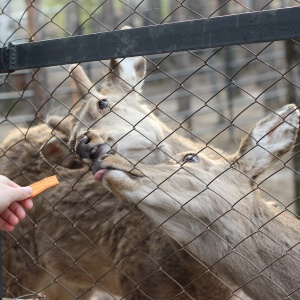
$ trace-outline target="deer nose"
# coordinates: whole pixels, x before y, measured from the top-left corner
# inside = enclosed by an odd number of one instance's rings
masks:
[[[78,156],[83,159],[87,159],[94,160],[109,152],[112,148],[107,144],[102,142],[94,143],[91,141],[87,135],[82,135],[84,136],[80,137],[79,141],[76,147],[75,151]]]

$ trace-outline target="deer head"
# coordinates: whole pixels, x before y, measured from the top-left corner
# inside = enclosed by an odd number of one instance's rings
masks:
[[[70,73],[76,84],[81,100],[72,108],[70,116],[64,121],[55,116],[48,119],[48,124],[58,132],[57,127],[63,128],[62,123],[66,124],[64,130],[69,137],[67,142],[54,138],[43,147],[43,153],[47,158],[57,163],[59,162],[68,167],[80,166],[80,162],[72,156],[73,162],[65,157],[70,157],[70,150],[67,145],[76,150],[77,155],[85,162],[89,163],[98,156],[108,152],[113,151],[132,159],[139,160],[143,159],[147,163],[153,160],[162,161],[166,159],[168,151],[167,146],[161,143],[164,138],[163,132],[157,119],[154,115],[151,108],[143,102],[141,95],[146,68],[146,62],[142,56],[122,59],[114,59],[110,61],[109,71],[99,92],[87,76],[81,66],[73,64],[70,68]]]
[[[284,107],[260,121],[241,142],[240,147],[235,155],[227,156],[223,154],[217,159],[208,158],[203,152],[195,153],[189,152],[178,154],[171,160],[165,163],[153,166],[142,164],[120,156],[105,155],[95,160],[93,167],[94,179],[102,182],[114,193],[123,198],[127,198],[142,205],[144,197],[151,198],[154,194],[153,187],[159,194],[163,190],[162,196],[170,191],[175,193],[174,197],[179,205],[184,205],[188,202],[196,202],[186,198],[201,197],[207,192],[216,192],[221,198],[225,198],[228,205],[232,206],[252,190],[255,183],[255,179],[292,148],[295,141],[298,127],[299,113],[296,106],[292,104]],[[157,205],[163,204],[165,200],[161,202],[157,199]],[[127,189],[130,193],[130,197],[126,197]]]

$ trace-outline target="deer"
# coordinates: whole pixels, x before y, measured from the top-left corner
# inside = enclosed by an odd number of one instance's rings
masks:
[[[87,191],[88,188],[96,188],[86,174],[88,168],[77,169],[76,171],[59,166],[52,165],[41,155],[40,148],[53,137],[51,128],[46,124],[39,124],[28,128],[17,128],[9,132],[8,136],[1,144],[0,149],[1,173],[6,175],[20,185],[24,186],[51,175],[56,174],[60,181],[59,187],[44,193],[34,199],[34,208],[28,212],[27,216],[13,232],[2,232],[3,295],[14,298],[26,295],[40,295],[52,299],[73,299],[83,295],[82,299],[89,299],[91,293],[80,286],[80,282],[75,283],[75,289],[69,284],[73,281],[65,280],[60,268],[65,268],[68,260],[54,244],[59,242],[59,237],[76,223],[75,219],[83,217],[85,212],[92,216],[89,210],[92,202],[97,202],[98,196]],[[72,238],[72,234],[66,235],[65,248],[68,249],[69,258],[78,256],[82,252],[80,243],[74,243],[80,239],[78,234],[73,236],[74,240],[72,246],[67,244]],[[65,137],[57,131],[55,138],[59,136],[62,141]],[[106,257],[102,262],[98,253],[99,264],[105,265]],[[55,278],[61,276],[62,280],[55,281]],[[71,208],[78,203],[77,209]],[[96,219],[100,216],[94,212]],[[91,291],[94,285],[90,285]]]
[[[236,153],[232,155],[222,155],[218,158],[211,158],[201,151],[187,151],[178,154],[168,161],[157,165],[144,164],[122,156],[108,153],[96,158],[92,168],[94,179],[124,202],[131,202],[135,205],[185,249],[192,254],[211,272],[232,288],[242,288],[246,295],[255,299],[300,299],[300,220],[287,209],[266,201],[256,192],[259,187],[259,178],[273,163],[283,159],[283,155],[291,150],[295,142],[299,124],[299,111],[295,104],[289,104],[259,121],[242,141]]]
[[[153,109],[141,101],[141,90],[145,73],[145,59],[138,57],[121,60],[110,60],[110,73],[105,78],[100,93],[81,67],[72,65],[70,69],[70,75],[77,85],[79,98],[67,117],[50,116],[46,124],[40,124],[27,128],[13,130],[1,144],[0,166],[2,173],[20,185],[26,185],[50,175],[57,174],[61,183],[57,186],[35,198],[33,208],[12,233],[3,233],[3,279],[6,295],[10,297],[15,297],[27,294],[39,294],[51,299],[89,299],[95,289],[130,300],[149,299],[241,299],[242,291],[233,289],[205,268],[201,262],[189,253],[130,202],[121,201],[104,187],[95,182],[90,171],[92,159],[106,153],[116,152],[129,158],[149,163],[162,163],[179,150],[193,149],[197,151],[201,150],[214,157],[214,151],[206,149],[202,144],[196,145],[182,137],[183,147],[176,137],[170,136],[172,130],[167,127],[152,113]]]

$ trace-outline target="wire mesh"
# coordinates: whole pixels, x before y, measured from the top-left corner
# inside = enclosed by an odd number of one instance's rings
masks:
[[[266,299],[265,295],[278,295],[272,299],[298,299],[300,283],[288,279],[299,276],[298,238],[278,239],[274,231],[284,229],[275,222],[286,214],[292,215],[288,220],[292,226],[296,221],[299,190],[299,163],[296,150],[282,157],[280,153],[274,154],[278,163],[255,179],[237,167],[227,153],[234,153],[238,150],[240,141],[258,121],[288,103],[298,103],[300,82],[299,71],[299,40],[291,40],[146,56],[145,61],[147,68],[145,75],[139,59],[95,62],[81,64],[91,82],[83,78],[79,66],[60,66],[20,71],[10,74],[0,74],[1,173],[23,186],[56,173],[61,182],[58,186],[45,192],[34,200],[34,207],[12,232],[3,233],[2,252],[4,294],[8,298],[94,299]],[[1,47],[11,42],[29,42],[119,29],[127,25],[137,27],[294,6],[299,6],[299,1],[286,0],[242,1],[225,0],[213,1],[110,0],[102,1],[30,1],[0,0]],[[121,159],[120,166],[130,172],[140,172],[151,180],[137,186],[130,199],[108,183],[106,187],[93,179],[91,159],[97,159],[108,150]],[[206,171],[208,177],[204,179],[197,177],[182,160],[193,163],[196,155],[224,163],[217,173]],[[221,202],[216,204],[215,210],[223,212],[214,219],[200,217],[190,207],[206,193],[211,200],[217,195]],[[244,209],[247,201],[258,194],[278,208],[277,214],[265,216],[254,206],[251,217]],[[177,216],[188,224],[199,224],[198,233],[191,225],[184,238],[176,236],[177,229],[172,230],[178,221]],[[239,226],[232,226],[230,237],[217,230],[226,221],[235,224],[232,220],[238,220],[248,228],[247,236]],[[210,239],[216,242],[216,257],[212,262],[199,250]],[[152,196],[173,201],[167,207],[159,206],[153,215],[147,204]],[[235,200],[230,198],[230,190],[220,190],[223,180],[230,177],[235,178],[229,185],[239,189]],[[187,184],[172,185],[177,176],[189,177]],[[269,248],[250,248],[262,239]],[[77,147],[83,135],[88,137],[81,150]],[[187,198],[184,204],[177,201],[183,190]],[[145,195],[139,190],[148,184],[151,189]],[[168,172],[169,166],[175,159],[177,168]],[[245,265],[245,274],[240,273],[239,265]],[[284,115],[291,128],[297,126]],[[287,268],[295,270],[288,276],[284,272]],[[128,165],[122,159],[134,160]],[[190,156],[181,156],[176,153],[184,152]],[[193,184],[192,178],[196,178],[197,189]],[[247,178],[249,187],[242,186]],[[223,252],[217,247],[229,249]],[[272,273],[281,273],[278,278]]]

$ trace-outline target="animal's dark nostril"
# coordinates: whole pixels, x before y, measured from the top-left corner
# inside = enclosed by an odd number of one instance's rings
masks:
[[[78,139],[78,143],[76,149],[75,148],[76,153],[80,158],[85,159],[95,160],[96,159],[100,156],[110,151],[112,149],[111,148],[108,144],[104,143],[92,143],[88,136],[84,135]]]
[[[94,147],[94,146],[90,144],[90,140],[87,135],[82,135],[84,136],[80,137],[77,145],[75,151],[77,155],[81,158],[90,158],[90,154]]]

